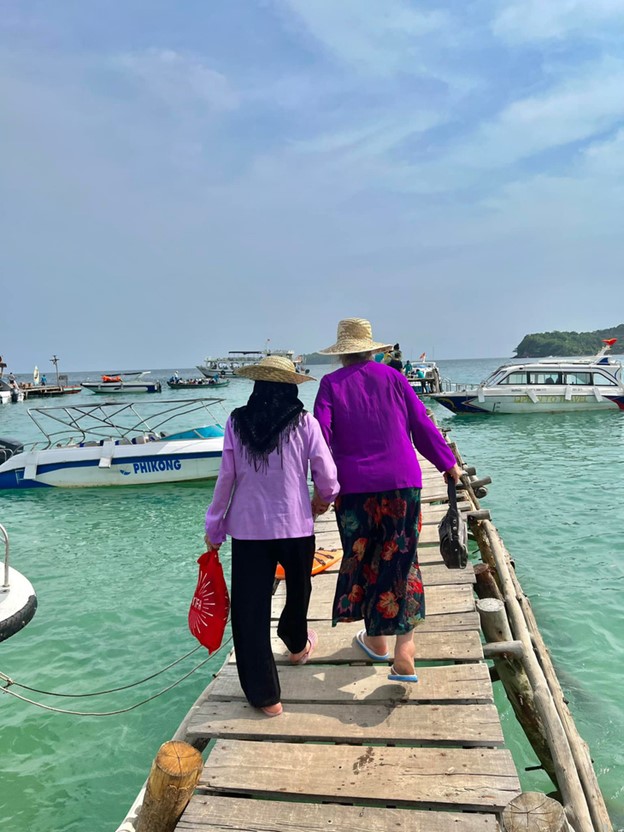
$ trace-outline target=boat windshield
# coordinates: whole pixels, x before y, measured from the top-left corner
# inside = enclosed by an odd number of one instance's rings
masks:
[[[482,382],[482,386],[491,387],[489,386],[494,386],[499,383],[505,376],[507,372],[507,368],[500,367],[496,370],[488,377]]]
[[[166,435],[161,431],[165,424],[170,432],[190,428],[188,414],[201,413],[203,424],[214,424],[220,420],[224,423],[228,413],[221,404],[225,399],[211,398],[176,400],[162,400],[152,406],[145,404],[141,405],[144,415],[138,413],[136,404],[115,402],[67,406],[32,408],[27,412],[47,440],[47,447],[60,447],[96,439],[130,439],[134,436],[148,434],[160,437]]]

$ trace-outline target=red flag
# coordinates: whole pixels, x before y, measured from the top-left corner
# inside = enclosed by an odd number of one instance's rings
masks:
[[[616,338],[611,338],[609,339],[602,339],[603,343],[607,344],[608,346],[612,346],[616,343],[618,339]]]
[[[213,549],[201,555],[198,560],[199,568],[198,581],[188,614],[188,622],[190,631],[210,653],[216,651],[221,645],[230,607],[230,601],[221,563],[220,563],[217,550]]]
[[[426,352],[424,352],[420,355],[419,360],[421,361],[425,361],[426,357]]]

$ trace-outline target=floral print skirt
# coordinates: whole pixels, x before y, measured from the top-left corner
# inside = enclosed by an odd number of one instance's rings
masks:
[[[333,624],[364,619],[367,634],[373,636],[398,635],[410,632],[425,615],[424,592],[417,554],[421,488],[404,488],[380,493],[352,494],[341,496],[336,501],[336,513],[344,554],[339,574],[333,608]]]

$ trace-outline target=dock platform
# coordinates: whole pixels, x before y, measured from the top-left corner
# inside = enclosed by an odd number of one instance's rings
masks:
[[[392,830],[399,832],[496,832],[503,808],[521,792],[517,771],[504,739],[483,652],[473,590],[474,571],[470,563],[466,570],[448,570],[441,559],[436,525],[446,508],[433,502],[446,499],[446,489],[439,473],[423,460],[423,526],[418,554],[427,595],[427,619],[415,630],[417,685],[388,682],[388,664],[373,664],[353,642],[361,622],[331,626],[331,608],[338,567],[314,577],[309,619],[319,636],[319,646],[306,666],[289,666],[287,652],[274,630],[274,649],[279,668],[284,715],[266,719],[247,704],[238,682],[233,653],[193,710],[186,725],[186,739],[197,746],[208,742],[208,754],[198,786],[176,827],[180,832],[214,832],[226,830],[333,830],[337,832]],[[333,512],[317,520],[317,548],[324,551],[341,548]],[[283,604],[284,588],[281,583],[274,596],[275,627]]]

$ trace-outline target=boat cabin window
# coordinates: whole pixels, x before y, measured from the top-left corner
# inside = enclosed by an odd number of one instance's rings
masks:
[[[574,372],[566,372],[565,375],[564,383],[568,385],[591,385],[591,373],[587,372],[580,372],[576,371]]]
[[[529,383],[536,385],[543,385],[562,384],[561,372],[533,372],[529,374]]]
[[[617,386],[616,380],[601,373],[593,373],[593,381],[594,385],[599,386]]]
[[[504,378],[499,382],[500,384],[517,385],[527,385],[527,372],[512,372]]]

